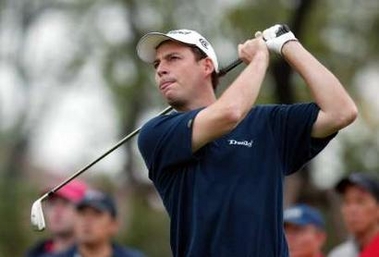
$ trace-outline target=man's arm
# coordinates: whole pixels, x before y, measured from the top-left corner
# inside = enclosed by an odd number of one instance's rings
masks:
[[[320,107],[320,111],[312,129],[312,137],[321,138],[326,137],[351,124],[357,118],[357,107],[337,78],[311,54],[297,41],[290,41],[285,44],[281,50],[282,55],[291,66],[297,71],[307,84],[316,103]]]
[[[312,129],[312,137],[321,138],[326,137],[351,124],[357,118],[357,108],[355,104],[336,77],[311,54],[299,43],[294,35],[286,25],[281,25],[277,24],[263,31],[263,36],[269,49],[274,52],[281,54],[292,67],[300,74],[307,84],[316,103],[321,109],[315,122]]]
[[[248,65],[231,85],[226,89],[219,99],[198,113],[194,121],[192,136],[192,150],[194,152],[209,142],[224,135],[232,130],[242,121],[253,106],[259,93],[262,82],[266,73],[269,60],[269,56],[268,49],[262,37],[246,41],[244,44],[238,46],[239,57]]]

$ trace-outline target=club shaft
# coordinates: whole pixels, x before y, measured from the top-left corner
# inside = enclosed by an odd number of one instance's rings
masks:
[[[77,177],[90,168],[105,157],[118,148],[126,142],[137,134],[138,134],[141,128],[142,127],[139,127],[129,134],[122,139],[112,147],[96,159],[81,169],[76,172],[60,184],[55,187],[47,193],[47,194],[44,198],[45,198],[50,195],[53,194],[67,184]],[[173,107],[169,106],[159,113],[158,115],[164,115],[171,111]]]
[[[81,169],[76,172],[60,184],[58,185],[41,197],[41,201],[42,200],[51,195],[73,180],[101,160],[111,153],[137,134],[138,134],[141,128],[142,127],[140,127],[135,130],[126,136],[117,143],[112,147],[96,159]],[[221,77],[225,75],[231,70],[243,62],[239,59],[237,59],[230,64],[225,67],[226,68],[221,69],[218,75]],[[158,116],[167,114],[168,113],[173,109],[170,105],[158,114]]]

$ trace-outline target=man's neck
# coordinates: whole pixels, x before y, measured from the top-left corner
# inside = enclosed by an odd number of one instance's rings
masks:
[[[210,105],[216,101],[217,100],[215,92],[214,92],[211,84],[207,85],[202,85],[201,90],[196,96],[192,96],[192,98],[182,102],[168,102],[176,111],[181,112],[185,112],[205,107]]]
[[[201,108],[205,107],[210,105],[216,101],[216,98],[210,96],[209,98],[203,99],[200,98],[187,103],[183,105],[179,105],[168,103],[171,104],[174,109],[178,112],[185,112]]]
[[[64,236],[55,236],[52,241],[53,243],[53,252],[55,253],[63,251],[67,249],[74,244],[75,240],[73,236],[71,235],[68,235]]]
[[[101,244],[91,245],[79,245],[79,246],[78,250],[81,257],[111,257],[112,255],[112,246],[110,243],[106,242],[105,242]]]

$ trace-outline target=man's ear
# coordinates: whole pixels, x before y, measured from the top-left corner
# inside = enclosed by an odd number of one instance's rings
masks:
[[[120,225],[119,220],[115,217],[113,217],[112,220],[112,222],[110,226],[112,233],[113,236],[117,235],[117,234],[119,230]]]
[[[215,68],[214,67],[212,60],[208,57],[207,57],[203,59],[205,67],[205,70],[207,74],[210,73],[208,74],[212,74]]]

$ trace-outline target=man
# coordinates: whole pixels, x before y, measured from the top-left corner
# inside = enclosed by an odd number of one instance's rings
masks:
[[[76,205],[77,217],[75,229],[77,241],[77,243],[67,251],[53,256],[56,257],[106,257],[110,256],[115,257],[143,257],[142,253],[138,251],[120,246],[112,242],[112,238],[116,235],[119,225],[117,219],[117,211],[114,199],[101,191],[93,191],[88,191],[83,200]]]
[[[336,191],[342,195],[342,204],[341,209],[343,218],[347,229],[352,236],[345,242],[332,249],[328,257],[354,257],[359,256],[364,257],[379,256],[379,182],[377,178],[367,173],[353,173],[342,179],[336,186]]]
[[[299,204],[289,208],[284,211],[284,227],[289,249],[289,255],[292,257],[323,257],[322,248],[326,239],[326,234],[324,228],[324,221],[320,212],[311,206],[303,204]]]
[[[63,187],[45,201],[46,204],[44,209],[46,218],[47,228],[51,234],[51,238],[38,243],[29,250],[26,255],[28,257],[32,257],[45,256],[46,254],[57,253],[65,250],[75,243],[74,233],[75,209],[75,204],[82,199],[88,187],[83,181],[78,180],[74,180]],[[47,189],[44,193],[48,191]]]
[[[142,60],[154,64],[157,88],[166,100],[176,111],[169,115],[156,117],[143,126],[139,135],[138,145],[149,171],[149,177],[153,182],[163,201],[171,220],[171,245],[173,256],[229,256],[255,256],[276,257],[289,256],[283,229],[283,176],[295,172],[322,150],[338,131],[348,125],[356,118],[357,108],[335,76],[317,61],[296,39],[290,31],[279,36],[281,31],[286,31],[283,25],[275,25],[237,47],[239,56],[247,66],[217,100],[214,89],[219,68],[216,55],[210,43],[197,32],[189,30],[175,30],[166,34],[155,32],[149,33],[141,38],[137,46],[138,55]],[[269,49],[282,55],[304,79],[316,102],[307,104],[255,106],[256,100],[269,63]]]

